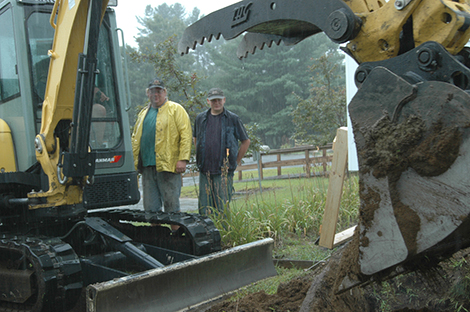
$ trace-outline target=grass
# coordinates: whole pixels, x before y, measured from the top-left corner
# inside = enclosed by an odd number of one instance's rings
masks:
[[[315,242],[319,236],[319,230],[322,222],[328,187],[328,179],[323,177],[313,178],[292,178],[276,180],[261,180],[261,191],[258,180],[243,181],[234,183],[235,194],[224,218],[212,218],[221,233],[224,248],[228,248],[268,237],[273,238],[275,242],[273,257],[279,259],[286,259],[320,261],[328,257],[333,251],[317,246]],[[356,225],[359,207],[358,176],[349,176],[344,183],[341,203],[337,226],[337,232]],[[280,283],[305,274],[305,270],[277,268],[278,276],[249,287],[241,291],[239,295],[244,295],[264,289],[267,293],[272,293]],[[197,197],[197,185],[182,187],[182,197]],[[288,174],[298,174],[299,168],[284,170]],[[269,170],[265,170],[264,177],[268,176]]]
[[[262,180],[260,189],[258,181],[244,181],[234,183],[235,193],[229,208],[226,212],[228,218],[220,219],[214,219],[221,229],[223,241],[226,246],[234,246],[246,243],[266,237],[274,238],[277,242],[282,238],[292,236],[316,239],[319,234],[319,229],[322,222],[328,187],[328,178],[293,178],[278,180]],[[358,185],[358,180],[357,176],[350,176],[344,183],[337,230],[340,231],[356,224],[359,206]],[[182,197],[196,197],[198,185],[183,187],[182,192]]]
[[[259,175],[257,170],[251,170],[247,171],[242,171],[242,181],[239,181],[238,171],[235,173],[234,180],[234,186],[236,191],[243,188],[247,187],[251,189],[259,189],[259,181],[258,179]],[[193,198],[197,198],[197,188],[198,178],[199,177],[195,176],[191,178],[195,185],[191,186],[183,187],[182,190],[181,197]],[[305,168],[300,166],[294,167],[283,167],[281,172],[282,176],[289,176],[293,179],[299,175],[305,174]],[[274,177],[278,175],[277,169],[273,168],[274,169],[263,169],[263,178],[265,179]],[[314,171],[312,171],[312,177],[314,172],[318,175],[323,174],[323,167],[315,167]],[[263,186],[267,182],[273,180],[262,180]],[[283,181],[284,180],[277,180],[276,184]]]

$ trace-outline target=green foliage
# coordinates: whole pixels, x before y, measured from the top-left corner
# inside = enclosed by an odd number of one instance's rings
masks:
[[[322,219],[328,184],[326,178],[296,179],[268,181],[263,181],[263,190],[262,194],[255,192],[256,186],[252,186],[248,183],[235,183],[237,191],[246,189],[246,196],[233,200],[226,212],[227,218],[213,217],[215,224],[221,231],[222,239],[225,247],[231,247],[251,242],[258,239],[269,237],[275,238],[274,257],[279,259],[309,260],[314,262],[327,260],[333,251],[316,247],[315,242]],[[280,284],[311,273],[307,270],[297,269],[287,269],[277,267],[277,276],[256,283],[241,289],[229,300],[236,301],[248,295],[259,291],[263,291],[270,295],[275,294]],[[341,204],[338,231],[351,226],[358,220],[350,220],[348,215],[358,215],[359,200],[358,195],[358,178],[354,176],[346,181]]]
[[[346,96],[344,82],[343,69],[335,59],[338,57],[334,52],[320,57],[310,69],[314,73],[312,86],[308,99],[304,100],[299,96],[299,103],[296,109],[292,112],[293,122],[295,125],[295,132],[292,138],[302,144],[310,144],[323,145],[334,140],[337,128],[346,125]]]
[[[326,259],[331,255],[332,251],[324,248],[320,248],[316,245],[314,240],[310,240],[302,238],[295,234],[287,235],[276,242],[276,247],[274,251],[274,257],[277,259],[291,259],[295,260],[316,261],[322,261]]]
[[[145,17],[138,17],[138,22],[143,26],[139,29],[140,33],[136,40],[139,46],[140,51],[143,52],[147,51],[152,52],[155,50],[159,51],[158,43],[164,41],[169,37],[182,34],[187,25],[185,8],[181,4],[177,3],[170,6],[164,3],[156,7],[147,6],[145,12]],[[198,12],[197,12],[196,20],[199,14]]]
[[[255,152],[259,151],[262,143],[261,138],[257,136],[258,130],[258,123],[254,123],[250,125],[245,125],[246,130],[249,138],[250,138],[250,145],[247,154],[253,154],[253,152]]]
[[[388,282],[383,282],[379,285],[379,289],[375,288],[373,290],[373,297],[375,298],[378,303],[380,311],[387,312],[392,310],[390,305],[389,302],[390,298],[389,297],[393,292],[393,291]]]
[[[128,64],[129,80],[131,92],[132,109],[130,119],[132,125],[136,114],[148,101],[145,91],[149,81],[157,76],[164,80],[169,92],[169,99],[179,103],[185,107],[192,118],[199,111],[206,106],[205,95],[197,86],[204,77],[193,72],[189,72],[185,70],[193,61],[191,56],[182,59],[177,52],[178,36],[181,36],[186,26],[198,19],[200,12],[196,7],[188,17],[184,8],[178,3],[169,6],[165,3],[154,8],[147,6],[144,17],[137,18],[142,27],[136,39],[139,48],[126,47],[126,51],[130,58]]]

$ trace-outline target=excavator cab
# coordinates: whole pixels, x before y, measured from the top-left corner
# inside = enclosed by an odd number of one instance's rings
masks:
[[[115,73],[113,73],[114,61],[112,54],[110,39],[110,27],[105,22],[101,27],[99,36],[98,63],[98,73],[96,77],[93,101],[92,125],[90,141],[90,147],[95,150],[102,151],[110,149],[115,149],[122,140],[121,118],[117,113],[121,111],[119,108],[119,95],[116,89]],[[30,73],[32,80],[33,110],[36,114],[36,121],[39,126],[41,121],[42,105],[44,99],[50,60],[47,52],[52,48],[52,43],[54,32],[52,27],[40,28],[35,25],[47,25],[51,13],[47,12],[35,11],[27,19],[29,51],[29,58],[32,65],[30,69]]]
[[[55,29],[50,25],[51,13],[54,8],[54,1],[3,1],[0,10],[0,24],[4,30],[0,34],[0,118],[5,129],[1,136],[6,138],[0,141],[0,147],[4,152],[2,164],[15,164],[1,169],[0,184],[2,191],[0,209],[10,211],[16,209],[11,207],[25,202],[27,192],[48,190],[40,174],[34,174],[38,167],[35,152],[34,137],[40,132],[42,121],[43,105],[51,58],[49,52],[52,48]],[[134,169],[129,132],[129,122],[126,109],[129,105],[127,97],[114,10],[107,8],[99,32],[95,81],[90,132],[89,146],[96,154],[94,182],[86,185],[83,196],[83,209],[101,208],[134,204],[139,201],[140,195],[137,185],[137,174]],[[59,138],[62,145],[68,144],[69,125],[71,120],[64,117],[55,130],[55,135]],[[71,95],[75,91],[70,89]]]

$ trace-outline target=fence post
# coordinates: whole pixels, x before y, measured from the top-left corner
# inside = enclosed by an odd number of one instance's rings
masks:
[[[326,178],[327,174],[327,151],[324,147],[324,149],[322,149],[322,155],[323,163],[322,161],[323,169],[323,174]]]
[[[305,161],[306,165],[305,163],[306,169],[306,175],[309,179],[311,177],[310,170],[310,165],[309,152],[311,152],[307,149],[306,151],[305,149]]]
[[[259,175],[259,177],[262,181],[263,177],[263,168],[262,159],[262,155],[260,152],[258,160]]]
[[[333,157],[332,164],[329,176],[329,182],[325,209],[322,222],[319,245],[323,247],[333,248],[340,203],[341,199],[346,169],[348,155],[347,136],[347,127],[342,127],[337,130],[337,134],[333,146]]]

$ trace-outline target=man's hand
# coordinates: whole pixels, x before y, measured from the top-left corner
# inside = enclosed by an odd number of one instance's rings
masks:
[[[178,162],[177,160],[176,167],[176,173],[184,173],[186,171],[186,167],[187,161],[185,160],[179,160]]]
[[[247,140],[242,141],[238,151],[237,161],[237,165],[240,165],[242,161],[242,160],[246,153],[248,149],[251,142],[251,140],[249,139],[245,139]]]

